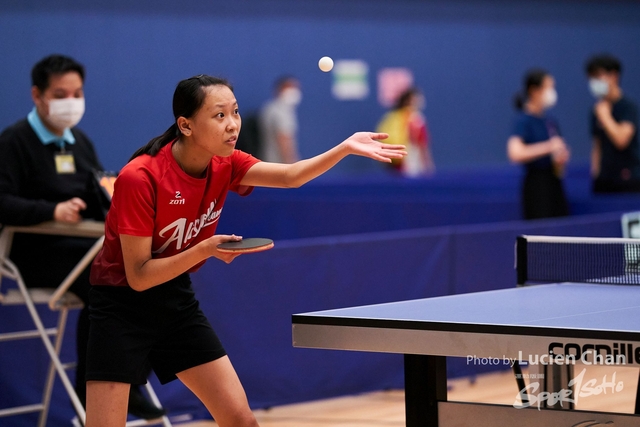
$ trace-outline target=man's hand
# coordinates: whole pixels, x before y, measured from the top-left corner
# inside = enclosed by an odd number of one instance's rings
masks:
[[[80,198],[75,197],[71,199],[57,204],[54,211],[54,220],[57,221],[69,223],[79,223],[82,219],[80,212],[86,209],[86,203]]]
[[[608,120],[612,120],[612,107],[609,101],[604,100],[600,100],[595,104],[594,108],[594,112],[598,120],[603,124]]]
[[[610,102],[605,100],[601,100],[594,105],[594,114],[608,137],[615,147],[619,150],[626,150],[630,143],[635,132],[635,126],[632,122],[626,121],[617,122],[612,115],[612,106]]]

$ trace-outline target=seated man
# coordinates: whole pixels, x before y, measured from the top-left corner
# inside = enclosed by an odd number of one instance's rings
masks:
[[[0,136],[0,225],[32,225],[51,220],[75,224],[84,219],[104,220],[99,199],[91,186],[93,169],[103,170],[94,148],[88,137],[75,126],[83,116],[85,104],[83,91],[84,67],[71,58],[54,54],[41,60],[33,67],[31,96],[35,105],[27,117],[4,130]],[[94,239],[26,234],[15,234],[10,257],[19,269],[28,287],[57,287],[94,243]],[[88,308],[89,272],[88,267],[69,288],[86,304],[80,314],[77,329],[77,351],[76,390],[80,399],[84,404],[86,393],[86,386],[84,377],[89,324]],[[150,419],[162,416],[165,412],[147,401],[138,387],[131,387],[129,412],[138,417]]]

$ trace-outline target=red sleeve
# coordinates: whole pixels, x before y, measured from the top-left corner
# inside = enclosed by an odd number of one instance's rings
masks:
[[[249,169],[254,165],[261,161],[251,155],[239,150],[235,150],[231,157],[232,169],[232,173],[230,185],[230,190],[235,192],[243,196],[247,196],[252,192],[254,187],[250,186],[241,186],[240,183]]]
[[[154,228],[155,208],[155,187],[148,172],[142,167],[132,164],[128,164],[120,173],[115,183],[114,197],[112,203],[112,207],[115,206],[118,212],[118,217],[117,230],[118,234],[124,234],[138,236],[152,236]]]

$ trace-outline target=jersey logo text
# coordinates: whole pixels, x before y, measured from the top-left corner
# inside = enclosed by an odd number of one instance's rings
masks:
[[[181,205],[185,204],[185,199],[182,199],[181,192],[179,191],[175,191],[175,199],[173,200],[169,200],[169,204],[172,205]]]
[[[176,249],[179,250],[187,246],[189,242],[197,237],[201,230],[205,227],[212,225],[217,222],[221,214],[222,208],[215,210],[216,199],[209,206],[206,212],[187,225],[187,218],[180,218],[168,225],[159,232],[159,237],[163,238],[170,233],[171,234],[163,245],[152,253],[163,253],[172,242],[176,242]],[[175,199],[171,202],[177,202]],[[185,202],[182,198],[181,202]]]

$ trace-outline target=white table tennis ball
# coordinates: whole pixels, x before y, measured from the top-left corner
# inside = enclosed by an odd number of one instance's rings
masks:
[[[318,65],[320,69],[324,72],[328,72],[332,70],[334,63],[331,57],[325,56],[319,60]]]

